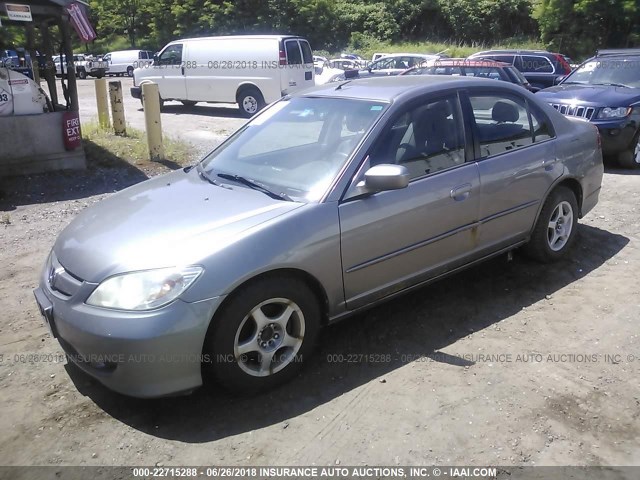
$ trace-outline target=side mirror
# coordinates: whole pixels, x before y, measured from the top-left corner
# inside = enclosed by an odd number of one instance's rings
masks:
[[[156,52],[153,56],[153,65],[158,65],[159,59],[159,57],[157,53]]]
[[[556,77],[554,80],[554,85],[557,85],[566,78],[566,75],[564,75],[562,76]]]
[[[364,188],[369,192],[375,192],[402,189],[407,187],[410,179],[410,174],[405,166],[393,164],[381,164],[372,167],[365,172]]]

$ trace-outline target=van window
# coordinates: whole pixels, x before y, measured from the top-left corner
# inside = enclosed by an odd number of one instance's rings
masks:
[[[111,60],[111,54],[107,54],[103,56],[103,61],[110,62]],[[57,57],[55,61],[58,61],[59,63],[59,57]]]
[[[143,51],[139,51],[138,56],[139,59],[147,59],[147,52]]]
[[[521,58],[523,71],[530,72],[549,73],[553,73],[554,69],[552,65],[549,60],[545,57],[541,56],[523,55]]]
[[[300,48],[297,40],[285,40],[285,47],[289,66],[290,65],[295,65],[302,64],[302,58]]]
[[[174,44],[167,47],[161,54],[158,61],[158,65],[180,65],[182,61],[182,56],[183,44]]]
[[[313,57],[311,48],[308,42],[304,40],[300,40],[300,45],[302,49],[303,59],[304,64],[309,64],[313,63]]]

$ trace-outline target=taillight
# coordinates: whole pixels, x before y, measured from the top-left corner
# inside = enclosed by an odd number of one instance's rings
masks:
[[[287,63],[286,54],[284,50],[280,50],[279,53],[279,65],[283,66],[288,64]]]
[[[564,73],[567,74],[571,73],[571,67],[569,64],[562,55],[558,54],[554,54],[554,56],[559,64],[561,65],[564,70]]]

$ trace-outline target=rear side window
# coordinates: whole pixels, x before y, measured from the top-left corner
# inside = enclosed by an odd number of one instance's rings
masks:
[[[516,150],[532,144],[534,138],[528,110],[523,99],[513,96],[482,95],[477,94],[469,96],[471,104],[480,146],[480,154],[482,158],[489,157]]]
[[[286,40],[285,45],[286,53],[289,65],[297,65],[302,64],[302,57],[299,45],[297,40]]]
[[[507,63],[513,65],[515,61],[515,55],[488,55],[486,56],[482,56],[483,59],[488,59],[501,62]]]
[[[542,56],[524,55],[521,58],[522,71],[528,72],[545,73],[553,73],[554,71],[553,66],[547,58]]]
[[[300,40],[300,45],[302,49],[303,61],[304,64],[312,64],[313,62],[313,57],[311,48],[308,42],[304,40]]]

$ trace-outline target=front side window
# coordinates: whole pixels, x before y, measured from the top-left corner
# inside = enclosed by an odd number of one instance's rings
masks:
[[[183,44],[174,44],[167,47],[161,54],[158,61],[159,65],[180,65],[182,61],[182,56]]]
[[[532,144],[534,138],[527,108],[524,100],[514,96],[480,95],[471,95],[470,99],[480,146],[480,154],[482,158],[497,155],[515,150]]]
[[[271,190],[284,193],[298,201],[315,201],[322,197],[360,142],[388,105],[380,102],[330,98],[303,98],[297,97],[278,102],[246,125],[219,148],[206,157],[200,165],[209,176],[215,179],[218,174],[238,175],[265,186]]]
[[[419,178],[432,173],[459,165],[465,162],[464,145],[464,129],[458,105],[458,98],[454,95],[422,103],[396,118],[381,135],[369,155],[371,165],[390,163],[402,165],[408,169],[412,179]]]

